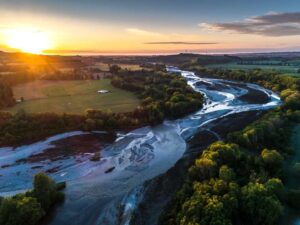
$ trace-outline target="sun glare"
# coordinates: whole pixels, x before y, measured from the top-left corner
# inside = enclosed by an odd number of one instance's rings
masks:
[[[39,31],[36,31],[28,29],[15,29],[17,30],[12,30],[8,33],[7,44],[10,48],[17,49],[23,52],[31,53],[36,54],[40,54],[44,52],[42,51],[49,49],[51,46],[49,38],[47,34],[43,32]]]

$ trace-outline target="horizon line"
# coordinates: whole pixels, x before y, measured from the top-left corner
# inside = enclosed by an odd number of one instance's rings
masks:
[[[63,51],[44,52],[40,54],[36,54],[19,51],[11,51],[1,50],[0,48],[0,53],[19,53],[35,55],[52,56],[107,56],[157,56],[162,55],[160,56],[173,55],[184,54],[207,55],[211,55],[242,54],[260,54],[283,53],[300,53],[300,49],[292,50],[270,50],[265,49],[263,50],[255,50],[251,51],[251,50],[247,51],[247,50],[225,51],[187,51],[165,52],[112,52],[90,51],[84,51],[80,50],[78,51],[74,50],[68,51],[63,50]]]

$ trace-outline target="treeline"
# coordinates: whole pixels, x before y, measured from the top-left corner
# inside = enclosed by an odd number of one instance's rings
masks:
[[[191,66],[191,65],[195,66],[202,65],[200,66],[205,66],[213,64],[223,64],[237,62],[241,62],[242,60],[242,58],[238,56],[230,55],[226,55],[226,54],[224,55],[194,55],[194,58],[190,58],[190,60],[188,61],[183,62],[177,61],[179,62],[175,65]],[[182,55],[179,54],[178,57],[180,57],[184,56],[184,54]],[[170,56],[165,56],[168,57]]]
[[[300,90],[300,79],[296,77],[288,76],[275,71],[258,69],[248,70],[213,69],[204,67],[197,65],[190,64],[184,66],[184,69],[194,71],[199,74],[208,75],[213,77],[220,78],[235,80],[252,83],[255,83],[277,92],[283,91],[284,89]]]
[[[194,91],[186,82],[183,78],[177,75],[168,73],[161,71],[137,71],[119,70],[113,78],[112,84],[116,87],[128,90],[136,93],[142,101],[142,105],[134,112],[141,118],[145,117],[150,124],[155,124],[160,122],[166,118],[175,119],[192,112],[201,108],[204,100],[203,95]]]
[[[91,110],[87,110],[85,114],[80,115],[72,114],[40,113],[36,114],[29,114],[22,110],[14,114],[4,112],[0,112],[0,146],[7,146],[25,143],[31,143],[40,139],[59,133],[77,130],[83,130],[87,131],[94,130],[101,130],[112,131],[133,129],[141,125],[146,125],[146,118],[141,119],[135,118],[136,113],[113,113],[109,111]]]
[[[0,75],[0,84],[11,87],[18,84],[28,82],[37,79],[37,75],[35,73],[29,72],[17,72],[19,73],[15,73],[12,75]]]
[[[54,205],[64,200],[64,194],[60,191],[65,187],[65,183],[60,183],[56,184],[51,178],[49,178],[46,174],[40,173],[35,175],[33,183],[33,188],[32,190],[22,194],[18,194],[12,197],[8,197],[4,198],[0,197],[0,225],[35,225],[39,224],[45,215],[52,209]]]
[[[27,72],[21,72],[11,75],[0,75],[0,110],[5,108],[13,106],[16,102],[14,98],[13,93],[12,86],[22,83],[24,83],[35,79],[35,75],[31,73]]]
[[[84,80],[83,75],[81,73],[77,72],[75,72],[75,68],[73,71],[67,72],[61,72],[57,70],[53,73],[46,74],[40,79],[45,80]]]
[[[299,95],[297,83],[282,82],[281,94],[285,102],[282,106],[268,113],[263,117],[247,127],[242,131],[229,134],[224,142],[216,142],[206,149],[190,168],[188,172],[188,177],[182,187],[161,215],[160,224],[167,225],[201,225],[216,225],[245,224],[268,225],[277,224],[284,211],[285,206],[300,208],[300,190],[290,190],[285,186],[287,171],[284,165],[284,161],[293,151],[288,147],[293,124],[300,122],[300,105],[293,101],[294,95]],[[278,88],[277,77],[274,81],[267,79],[268,84],[274,88]],[[254,74],[251,78],[262,82]]]
[[[14,100],[12,89],[8,86],[6,86],[0,83],[0,109],[1,109],[12,106],[15,104],[15,98]]]

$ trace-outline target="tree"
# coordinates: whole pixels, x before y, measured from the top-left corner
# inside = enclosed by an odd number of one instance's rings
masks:
[[[265,149],[261,152],[261,156],[267,168],[272,171],[277,171],[275,170],[281,169],[283,162],[283,158],[280,153],[276,150],[271,150]]]
[[[282,205],[278,199],[273,193],[269,192],[263,184],[250,182],[242,188],[241,201],[241,209],[246,221],[249,221],[249,224],[260,225],[270,225],[274,224],[278,219],[282,213],[283,209]]]
[[[121,69],[122,68],[117,65],[112,65],[112,67],[111,65],[109,69],[112,74],[118,74]]]
[[[33,185],[34,189],[33,190],[33,194],[41,204],[42,208],[47,210],[51,205],[52,205],[54,196],[56,191],[56,185],[54,181],[44,173],[37,173],[34,178]]]
[[[40,173],[35,176],[33,185],[34,189],[25,193],[14,195],[16,196],[5,198],[0,198],[0,225],[37,225],[40,220],[46,213],[53,204],[58,202],[63,199],[64,195],[61,191],[65,186],[64,182],[56,184],[54,181],[45,174]]]
[[[5,84],[1,83],[1,80],[0,83],[0,109],[1,109],[12,106],[15,104],[15,100],[13,96],[13,92],[10,86],[9,86]]]
[[[224,212],[225,212],[224,205],[221,200],[221,199],[216,196],[212,196],[208,201],[204,208],[204,214],[202,218],[201,219],[200,224],[213,225],[232,225],[231,221]]]
[[[228,182],[233,180],[235,178],[235,174],[233,170],[233,169],[230,168],[226,165],[222,165],[219,170],[219,178],[224,180]]]
[[[265,184],[266,189],[270,192],[273,193],[280,199],[283,197],[284,193],[284,187],[282,181],[278,178],[272,178],[268,180]]]
[[[20,220],[20,224],[22,224],[25,220],[27,225],[35,225],[45,214],[44,210],[42,209],[41,205],[35,198],[29,197],[23,197],[22,199],[17,202],[17,208],[19,216],[15,216]]]
[[[290,94],[290,95],[285,98],[285,101],[283,107],[286,109],[298,110],[300,109],[300,105],[299,101],[300,97],[300,93],[298,91],[294,91],[294,92]]]
[[[216,171],[216,163],[210,159],[205,158],[201,158],[197,160],[196,161],[195,165],[190,168],[189,170],[189,174],[192,179],[200,180],[201,181],[213,177]]]
[[[36,199],[31,197],[27,197],[23,195],[17,195],[16,197],[4,199],[1,205],[0,210],[0,224],[7,225],[22,225],[26,222],[26,225],[36,225],[39,220],[45,215],[45,213],[40,204]]]

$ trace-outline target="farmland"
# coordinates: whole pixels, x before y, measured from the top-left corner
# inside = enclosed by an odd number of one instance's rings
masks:
[[[15,105],[14,107],[6,109],[6,111],[15,112],[21,109],[31,113],[53,112],[60,113],[84,113],[86,109],[95,109],[104,110],[108,109],[114,112],[123,112],[132,111],[139,103],[139,101],[135,95],[127,91],[116,88],[111,85],[109,79],[102,79],[104,80],[64,81],[46,81],[40,80],[18,85],[13,88],[14,95],[16,99],[24,98],[24,101]],[[103,89],[110,91],[110,93],[102,94],[97,93],[97,91]]]
[[[300,65],[295,64],[287,65],[276,65],[275,63],[273,66],[271,61],[266,61],[269,63],[263,64],[265,63],[249,64],[240,64],[235,62],[222,64],[213,64],[206,66],[209,68],[214,68],[231,69],[235,69],[248,70],[255,69],[259,68],[265,70],[269,70],[278,71],[279,73],[286,74],[294,76],[300,76],[300,75],[298,72]]]
[[[126,69],[134,71],[136,70],[140,70],[143,68],[140,65],[136,64],[116,64],[123,69]],[[99,62],[101,63],[97,63],[92,67],[100,69],[102,71],[109,71],[109,67],[110,65],[106,63],[103,63]]]

